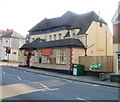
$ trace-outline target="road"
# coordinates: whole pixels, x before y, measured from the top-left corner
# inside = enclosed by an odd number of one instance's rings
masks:
[[[104,86],[102,86],[94,84],[85,83],[79,82],[63,79],[58,78],[54,77],[46,76],[38,74],[36,74],[19,70],[10,68],[11,67],[6,67],[0,66],[0,76],[2,76],[2,82],[0,87],[2,94],[2,100],[81,100],[87,102],[91,102],[94,100],[105,100],[105,102],[107,102],[107,100],[113,100],[115,102],[114,100],[119,100],[118,99],[118,89],[116,88]]]

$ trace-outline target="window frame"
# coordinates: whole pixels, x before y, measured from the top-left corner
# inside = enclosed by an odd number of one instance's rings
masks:
[[[66,64],[66,49],[64,48],[60,49],[57,49],[56,58],[56,64]]]

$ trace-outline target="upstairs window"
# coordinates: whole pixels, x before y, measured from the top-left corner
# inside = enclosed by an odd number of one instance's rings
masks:
[[[61,41],[61,33],[59,33],[59,38]]]
[[[99,26],[102,27],[102,23],[101,21]]]
[[[34,39],[35,38],[32,38],[32,42]]]
[[[4,46],[9,46],[9,41],[7,40],[4,41]]]
[[[54,36],[54,40],[56,40],[56,33]]]
[[[74,33],[73,33],[73,37],[74,39],[76,34]]]
[[[52,36],[50,34],[49,36],[49,40],[51,41],[52,40]]]

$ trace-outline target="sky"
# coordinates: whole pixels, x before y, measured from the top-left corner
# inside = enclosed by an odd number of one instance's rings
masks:
[[[45,18],[53,18],[62,16],[62,15],[68,11],[71,11],[76,13],[79,14],[88,13],[86,12],[95,11],[98,15],[100,11],[100,17],[104,19],[108,24],[109,27],[112,33],[112,25],[111,20],[115,13],[118,7],[118,4],[119,0],[0,0],[0,29],[6,30],[7,28],[12,29],[25,37],[28,33],[29,35],[28,30],[29,30],[38,23]]]

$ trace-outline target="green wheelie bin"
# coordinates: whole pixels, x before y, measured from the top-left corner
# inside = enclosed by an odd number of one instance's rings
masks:
[[[73,67],[73,75],[78,76],[84,76],[85,74],[84,68],[85,70],[84,65],[78,64],[74,64]]]

